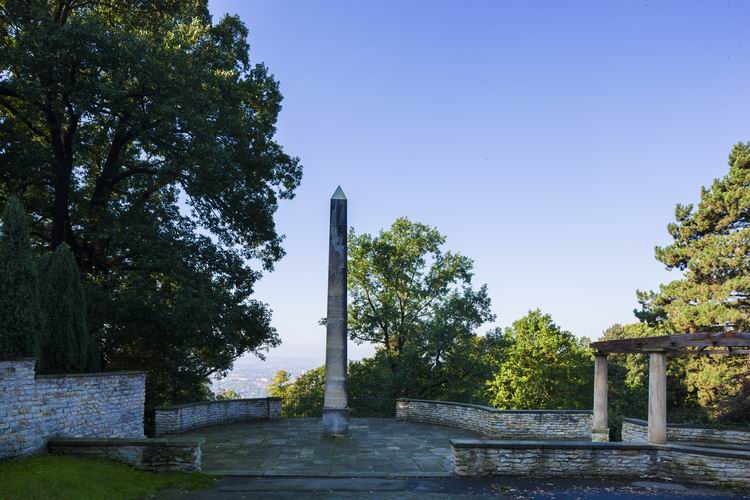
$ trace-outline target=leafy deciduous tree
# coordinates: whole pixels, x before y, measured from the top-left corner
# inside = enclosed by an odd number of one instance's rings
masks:
[[[282,417],[305,417],[320,416],[322,412],[323,402],[325,367],[323,366],[304,372],[295,381],[287,371],[280,370],[268,386],[270,396],[282,398]]]
[[[485,322],[493,320],[486,285],[476,290],[471,287],[473,262],[467,257],[441,249],[446,239],[436,229],[404,218],[398,218],[388,230],[374,237],[368,234],[357,235],[351,230],[349,237],[349,290],[351,298],[349,310],[349,335],[356,342],[369,342],[377,345],[395,379],[397,395],[424,396],[440,391],[465,377],[480,376],[478,368],[470,366],[478,357],[469,353],[477,348],[476,329]]]
[[[206,376],[226,371],[237,357],[248,351],[260,352],[279,343],[266,305],[251,299],[253,286],[263,270],[270,270],[283,253],[273,219],[279,200],[291,198],[302,176],[298,159],[288,156],[273,138],[282,97],[277,83],[263,64],[250,64],[246,28],[236,15],[212,22],[206,0],[180,0],[84,2],[73,0],[7,0],[0,5],[0,162],[4,165],[0,183],[0,200],[15,192],[21,196],[35,221],[31,231],[37,245],[57,248],[62,242],[70,246],[84,275],[90,307],[89,326],[101,343],[107,368],[148,369],[147,405],[168,404],[207,395]]]
[[[576,409],[591,408],[593,387],[592,382],[593,365],[585,340],[578,340],[569,332],[561,330],[552,320],[551,316],[534,309],[503,332],[508,347],[494,379],[487,383],[493,406],[503,409]]]

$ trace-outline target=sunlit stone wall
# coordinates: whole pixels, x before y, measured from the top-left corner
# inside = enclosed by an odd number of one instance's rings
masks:
[[[145,374],[141,372],[113,372],[107,373],[36,376],[34,358],[14,361],[0,361],[0,458],[24,455],[43,450],[50,437],[101,437],[142,438],[144,434],[143,428],[145,381]]]
[[[450,402],[407,399],[398,399],[396,413],[396,419],[452,426],[476,432],[488,437],[496,438],[523,439],[590,440],[592,420],[592,412],[587,410],[500,410],[482,406]]]
[[[750,447],[750,429],[732,428],[719,428],[703,427],[691,424],[667,424],[667,442],[689,442],[712,443],[723,443]],[[622,440],[626,442],[648,442],[647,421],[638,419],[624,418],[622,428]]]
[[[603,442],[577,442],[486,440],[451,440],[455,475],[467,477],[498,476],[533,477],[600,478],[636,479],[649,478],[715,486],[750,486],[750,452],[724,449],[709,449],[678,445],[653,445],[645,443]]]

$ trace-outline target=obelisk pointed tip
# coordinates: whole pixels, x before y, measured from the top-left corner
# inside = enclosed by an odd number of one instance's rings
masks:
[[[336,200],[346,200],[346,197],[343,191],[339,185],[336,190],[333,194],[331,199]]]

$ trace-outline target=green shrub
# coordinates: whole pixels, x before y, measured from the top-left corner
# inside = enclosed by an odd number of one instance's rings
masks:
[[[45,259],[41,272],[41,308],[43,312],[44,326],[40,349],[39,370],[44,373],[66,373],[91,371],[97,369],[98,351],[87,329],[85,301],[78,268],[70,248],[62,243],[49,259]]]
[[[40,316],[37,275],[34,263],[26,218],[22,205],[16,197],[10,197],[7,203],[2,218],[2,231],[0,235],[0,316],[2,323],[0,330],[0,359],[9,359],[35,356],[40,328]]]

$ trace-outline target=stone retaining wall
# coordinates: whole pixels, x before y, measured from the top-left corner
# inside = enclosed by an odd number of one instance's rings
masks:
[[[667,424],[667,441],[672,442],[724,443],[741,446],[750,446],[750,429],[734,428],[713,428],[690,424]],[[648,442],[647,421],[629,418],[624,418],[622,426],[622,440],[626,442]]]
[[[476,432],[491,438],[525,439],[586,440],[591,438],[592,412],[587,410],[500,410],[483,406],[450,402],[407,399],[398,399],[396,413],[396,419],[452,426]]]
[[[194,428],[223,423],[263,419],[278,419],[281,415],[281,398],[270,397],[268,398],[238,399],[192,403],[175,406],[157,408],[155,412],[155,431],[157,436],[178,433]]]
[[[56,454],[81,456],[111,460],[127,464],[142,470],[161,471],[180,471],[189,472],[201,470],[201,445],[204,439],[156,439],[51,439],[48,444],[50,453]]]
[[[145,374],[141,372],[113,372],[107,373],[35,376],[35,359],[25,359],[12,361],[0,361],[0,458],[19,456],[43,450],[48,439],[52,437],[108,437],[143,438]]]
[[[701,448],[678,445],[654,445],[643,443],[622,443],[478,440],[451,440],[455,475],[467,477],[490,476],[542,477],[597,478],[611,478],[628,479],[651,478],[717,486],[750,486],[750,452]]]

